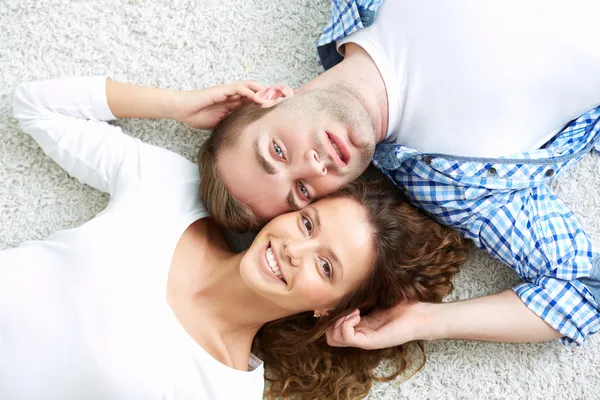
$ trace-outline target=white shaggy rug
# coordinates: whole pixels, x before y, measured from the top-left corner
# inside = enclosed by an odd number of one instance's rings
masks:
[[[314,44],[328,17],[330,5],[328,0],[8,0],[0,0],[0,248],[15,246],[26,240],[43,238],[57,230],[76,226],[91,218],[107,205],[107,196],[75,181],[43,155],[33,140],[21,133],[11,115],[11,93],[20,82],[70,75],[107,74],[116,79],[142,84],[185,89],[191,89],[239,79],[254,79],[269,84],[284,82],[296,87],[320,72]],[[600,399],[600,338],[599,334],[580,348],[568,349],[557,342],[518,345],[452,341],[427,343],[428,363],[410,381],[375,385],[369,399]],[[600,158],[596,155],[588,158],[556,183],[556,190],[572,207],[596,242],[600,242]],[[481,252],[475,252],[456,281],[455,298],[465,298],[497,292],[516,283],[517,279],[511,271]],[[128,120],[119,123],[131,134],[194,159],[202,134],[170,121]]]

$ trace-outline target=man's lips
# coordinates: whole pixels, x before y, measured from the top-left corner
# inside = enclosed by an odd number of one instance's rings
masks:
[[[345,141],[336,135],[330,132],[326,132],[327,138],[328,138],[327,142],[328,154],[330,158],[334,163],[340,167],[343,167],[347,165],[350,159],[350,151],[348,146]],[[335,148],[336,146],[340,153],[339,155]]]

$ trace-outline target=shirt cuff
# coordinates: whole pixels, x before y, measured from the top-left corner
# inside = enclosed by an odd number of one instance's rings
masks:
[[[91,77],[81,78],[88,81],[90,89],[91,103],[94,115],[99,121],[108,121],[117,119],[110,110],[107,99],[106,88],[107,80],[110,78],[106,76],[95,76]]]
[[[581,345],[585,340],[587,336],[595,333],[600,330],[600,314],[594,299],[583,283],[576,280],[568,281],[544,276],[536,280],[536,284],[525,282],[512,289],[521,299],[527,307],[563,336],[562,341],[564,345]]]

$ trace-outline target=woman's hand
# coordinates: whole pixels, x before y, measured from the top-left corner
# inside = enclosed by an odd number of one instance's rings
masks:
[[[369,350],[391,347],[415,340],[420,339],[419,333],[428,320],[426,309],[429,303],[401,303],[393,307],[385,310],[377,309],[362,318],[358,310],[335,321],[326,331],[327,341],[330,346],[337,347],[356,347]]]
[[[219,121],[231,112],[247,102],[252,100],[256,92],[265,88],[257,82],[249,81],[240,81],[227,84],[219,85],[199,90],[178,92],[173,101],[171,113],[171,118],[198,129],[211,129],[215,127]]]

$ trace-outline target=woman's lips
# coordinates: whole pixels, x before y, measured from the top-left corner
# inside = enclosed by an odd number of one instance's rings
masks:
[[[269,241],[262,249],[260,253],[259,262],[259,264],[262,270],[272,279],[280,283],[280,284],[287,285],[287,284],[283,279],[278,277],[271,269],[268,264],[268,262],[266,258],[266,250],[272,245]]]

